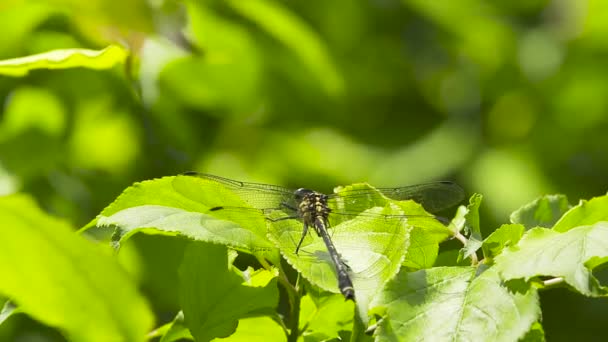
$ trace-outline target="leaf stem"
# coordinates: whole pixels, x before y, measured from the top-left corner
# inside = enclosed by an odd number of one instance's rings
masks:
[[[292,291],[297,294],[297,289],[290,283],[285,274],[279,266],[279,275],[278,279],[284,287],[285,286],[288,292]],[[260,263],[265,269],[270,270],[272,269],[272,267],[266,260],[266,259],[260,257],[256,257]]]
[[[465,247],[468,242],[468,239],[463,235],[459,232],[457,232],[454,236],[455,238],[461,242]]]
[[[555,277],[557,278],[553,278],[543,281],[543,284],[545,287],[550,286],[556,285],[561,283],[564,282],[564,278],[562,277]]]
[[[297,342],[300,333],[299,328],[299,323],[300,303],[299,296],[297,296],[297,290],[296,295],[291,301],[290,299],[291,305],[291,309],[292,307],[290,318],[290,332],[288,338],[288,342]]]

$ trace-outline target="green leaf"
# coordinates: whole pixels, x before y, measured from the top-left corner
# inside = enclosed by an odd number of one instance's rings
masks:
[[[97,222],[101,226],[116,226],[118,230],[113,239],[117,242],[122,242],[136,232],[144,231],[149,234],[182,235],[196,240],[223,244],[249,253],[262,252],[275,248],[263,235],[265,224],[259,217],[252,216],[248,224],[242,224],[220,219],[216,217],[197,212],[192,212],[181,209],[169,207],[148,205],[149,206],[140,206],[123,210],[109,217],[100,217]],[[251,224],[258,222],[257,226]],[[260,227],[256,230],[252,227]]]
[[[173,179],[176,178],[172,176],[140,182],[137,182],[125,190],[117,197],[115,201],[108,206],[100,213],[99,217],[108,217],[124,209],[145,205],[152,205],[173,207],[178,208],[182,208],[188,210],[201,210],[205,208],[200,204],[184,198],[183,196],[176,192],[172,185]]]
[[[0,12],[0,32],[3,32],[0,36],[0,56],[3,57],[20,50],[28,39],[33,31],[39,26],[50,18],[65,13],[61,6],[57,6],[50,3],[36,2],[16,2],[14,1],[7,6],[3,6]]]
[[[476,277],[477,269],[472,267],[437,267],[412,273],[400,272],[395,279],[390,281],[372,304],[372,313],[383,316],[375,333],[376,341],[411,341],[416,340],[441,341],[445,340],[458,341],[513,341],[524,335],[529,329],[532,323],[539,319],[540,311],[537,294],[533,289],[524,294],[511,293],[507,288],[501,285],[501,280],[491,268]]]
[[[277,2],[268,0],[250,0],[246,1],[232,0],[227,3],[240,14],[254,22],[267,32],[294,52],[307,67],[312,74],[319,79],[327,92],[332,95],[340,95],[344,90],[344,81],[332,61],[326,47],[319,36],[301,19]]]
[[[388,201],[385,197],[380,204],[383,205],[386,203],[391,202],[399,206],[408,217],[407,224],[413,227],[410,232],[409,241],[405,259],[402,265],[406,267],[410,270],[415,270],[432,267],[437,257],[440,243],[455,235],[458,230],[454,223],[447,226],[440,221],[434,218],[419,205],[411,201]]]
[[[479,209],[483,196],[480,194],[475,193],[470,197],[469,202],[467,206],[467,211],[465,216],[467,224],[465,226],[465,233],[472,235],[476,235],[481,237],[481,232],[479,214]]]
[[[115,240],[119,242],[138,231],[155,234],[180,234],[196,240],[223,244],[250,253],[275,252],[279,249],[287,261],[313,284],[325,290],[338,292],[336,274],[322,239],[313,234],[308,234],[305,238],[299,254],[295,254],[296,245],[302,234],[302,222],[295,220],[279,220],[273,223],[263,219],[258,209],[231,211],[229,207],[247,207],[246,203],[235,193],[214,182],[197,177],[177,176],[139,183],[128,189],[99,216],[97,224],[101,226],[117,226]],[[428,246],[436,248],[438,241],[454,232],[436,220],[419,205],[411,201],[390,201],[378,192],[365,203],[335,202],[350,212],[363,213],[360,217],[349,216],[330,222],[330,232],[334,244],[351,271],[360,312],[366,312],[366,304],[377,290],[398,271],[406,252],[411,253],[411,260],[420,260],[428,266],[435,257],[426,252]],[[408,237],[413,225],[420,228],[420,235],[428,229],[427,245],[420,245],[408,251]],[[367,190],[374,189],[368,185],[358,184],[343,189],[363,188]],[[225,206],[226,210],[209,210],[218,206]],[[388,217],[368,215],[380,213],[394,216]],[[411,215],[407,221],[401,218],[404,213]],[[146,202],[154,204],[141,205]]]
[[[451,225],[453,225],[456,229],[456,231],[460,232],[464,229],[467,222],[466,220],[466,216],[468,213],[468,209],[466,206],[460,205],[451,221]]]
[[[519,241],[525,230],[524,226],[520,224],[504,224],[493,232],[483,241],[482,248],[485,259],[486,258],[492,259],[501,253],[504,248],[515,245]]]
[[[566,195],[546,195],[536,199],[513,212],[510,217],[511,223],[522,224],[527,229],[535,227],[542,227],[549,228],[554,225],[569,208],[569,204]]]
[[[428,226],[414,226],[410,233],[409,245],[403,265],[405,267],[409,270],[417,270],[432,267],[437,260],[440,243],[450,237],[455,233],[441,224],[437,225]]]
[[[480,224],[479,213],[479,209],[483,196],[480,194],[475,194],[470,197],[465,216],[466,221],[465,228],[465,233],[468,233],[468,239],[466,244],[463,249],[463,258],[467,258],[474,254],[482,245],[482,240]]]
[[[354,309],[353,301],[345,301],[343,296],[339,295],[331,295],[322,297],[317,303],[308,294],[301,299],[300,319],[299,319],[301,334],[305,341],[319,341],[330,340],[339,337],[339,332],[345,330],[352,330],[352,321]]]
[[[0,285],[0,293],[12,298],[22,311],[43,323],[61,330],[72,341],[144,341],[146,333],[152,325],[153,317],[147,304],[126,272],[105,250],[76,234],[66,223],[46,215],[27,196],[9,196],[0,198],[0,215],[3,219],[3,227],[0,231],[0,240],[5,242],[0,250],[0,266],[3,276]]]
[[[219,243],[250,253],[263,252],[277,248],[266,238],[266,221],[255,211],[234,213],[228,210],[209,212],[209,209],[219,205],[234,206],[247,206],[240,198],[215,183],[195,177],[176,176],[137,183],[125,190],[112,204],[102,211],[97,221],[98,226],[113,226],[117,228],[114,239],[116,243],[120,243],[135,233],[143,231],[150,234],[181,235],[200,241]]]
[[[270,276],[268,271],[262,271],[255,273],[249,280],[245,280],[229,268],[227,250],[225,246],[197,242],[193,242],[187,248],[179,271],[181,284],[180,289],[180,299],[184,314],[185,322],[196,341],[208,341],[217,337],[227,337],[235,331],[239,319],[274,311],[278,301],[278,290],[276,282],[276,276]]]
[[[128,56],[128,51],[121,47],[116,45],[111,45],[101,50],[77,49],[67,49],[55,50],[44,53],[18,58],[4,60],[0,61],[0,75],[17,76],[26,76],[31,70],[42,69],[66,69],[70,68],[81,67],[99,70],[111,68],[118,64],[123,64]]]
[[[409,239],[409,244],[403,264],[411,270],[415,270],[432,267],[436,260],[439,249],[439,244],[449,238],[455,235],[458,229],[452,225],[446,226],[438,220],[430,219],[430,215],[419,205],[413,202],[407,201],[402,202],[395,202],[409,217],[407,223],[413,227],[410,232]]]
[[[287,339],[281,326],[270,318],[262,316],[258,317],[247,318],[239,320],[238,326],[235,332],[227,338],[220,338],[219,341],[283,341]],[[156,330],[164,330],[162,337],[160,342],[171,342],[185,339],[190,340],[194,339],[184,322],[184,315],[181,310],[171,322]]]
[[[603,195],[605,196],[596,197],[589,200],[581,200],[579,204],[573,207],[565,213],[553,227],[553,230],[560,232],[564,232],[575,227],[586,225],[590,225],[600,221],[608,221],[608,195]]]
[[[218,339],[218,341],[231,342],[260,342],[273,341],[280,342],[287,341],[287,338],[281,326],[275,321],[269,317],[253,317],[239,320],[238,326],[235,332],[230,336],[226,338]]]
[[[579,292],[587,296],[602,296],[608,293],[607,289],[599,284],[598,280],[592,275],[592,269],[597,266],[608,261],[608,222],[599,222],[594,225],[577,227],[562,233],[543,228],[534,228],[526,232],[517,245],[504,250],[495,260],[495,266],[504,280],[521,279],[527,281],[543,276],[562,277],[564,281]]]

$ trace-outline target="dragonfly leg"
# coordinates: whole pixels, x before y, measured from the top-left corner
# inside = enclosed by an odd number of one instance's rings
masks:
[[[285,216],[287,217],[272,218],[266,217],[266,219],[272,222],[276,222],[285,220],[298,219],[298,216]]]
[[[308,224],[306,223],[304,223],[302,234],[301,238],[296,248],[295,253],[297,256],[300,247],[308,231]]]
[[[282,202],[280,205],[280,207],[286,208],[293,211],[297,211],[297,208],[292,206],[293,205],[287,204],[289,203]]]

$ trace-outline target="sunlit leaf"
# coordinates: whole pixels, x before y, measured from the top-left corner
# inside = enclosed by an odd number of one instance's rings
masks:
[[[557,222],[553,227],[553,230],[560,232],[564,232],[575,227],[593,224],[599,221],[608,221],[608,195],[597,197],[588,200],[581,200],[580,203],[568,210]]]
[[[317,303],[309,296],[303,296],[301,300],[300,319],[299,318],[300,327],[304,341],[313,341],[328,340],[339,337],[339,331],[344,330],[352,330],[352,320],[354,312],[354,304],[350,301],[345,301],[341,295],[329,295],[321,298]]]
[[[432,267],[436,260],[438,253],[440,243],[455,235],[457,228],[452,225],[446,226],[438,220],[429,219],[429,214],[425,211],[423,207],[407,201],[402,202],[396,202],[403,210],[404,213],[409,216],[407,223],[414,228],[410,229],[409,240],[409,245],[407,250],[405,259],[402,265],[406,267],[410,270],[415,270]]]
[[[551,228],[569,208],[569,204],[566,196],[562,195],[546,195],[535,200],[530,203],[523,206],[511,214],[510,218],[510,222],[524,225],[528,229],[540,226],[540,227]]]
[[[278,323],[269,317],[253,317],[239,320],[238,326],[235,332],[230,336],[226,338],[221,338],[217,341],[232,342],[260,342],[273,341],[280,342],[287,341],[287,338],[283,329]]]
[[[523,234],[525,229],[523,225],[519,224],[504,224],[492,233],[483,241],[482,248],[485,258],[493,258],[500,254],[504,248],[518,244],[517,243]]]
[[[40,69],[64,69],[80,67],[95,69],[108,69],[114,67],[115,65],[124,63],[129,54],[126,49],[116,45],[111,45],[106,48],[101,50],[77,49],[71,49],[55,50],[44,53],[23,57],[4,60],[0,61],[0,75],[17,76],[26,76],[31,70]]]
[[[101,213],[97,221],[98,226],[112,226],[117,228],[114,239],[118,243],[140,230],[151,234],[180,235],[192,238],[196,240],[223,244],[252,253],[276,248],[266,237],[266,221],[256,213],[236,215],[227,214],[230,220],[222,217],[223,211],[215,212],[213,217],[208,209],[218,205],[218,198],[223,198],[222,205],[246,206],[242,200],[218,186],[195,177],[182,177],[177,178],[170,177],[139,183],[125,190],[119,198]],[[176,187],[183,192],[177,192]]]
[[[27,42],[28,36],[36,27],[49,18],[63,12],[60,8],[51,4],[42,2],[22,2],[13,6],[3,4],[2,10],[0,10],[0,31],[3,33],[0,37],[0,56],[4,57],[16,51]]]
[[[476,277],[477,270],[472,267],[437,267],[412,273],[400,272],[395,279],[388,283],[377,299],[372,303],[373,313],[383,317],[375,333],[376,341],[408,341],[412,340],[445,341],[470,341],[474,340],[493,341],[514,341],[525,334],[533,323],[539,318],[540,310],[537,294],[534,290],[524,294],[512,293],[501,284],[501,280],[491,268]]]
[[[474,254],[482,245],[482,240],[479,215],[479,209],[483,196],[480,194],[474,194],[470,199],[466,208],[465,221],[466,219],[465,227],[465,231],[468,235],[468,239],[463,249],[463,258],[467,258]]]
[[[3,276],[0,286],[0,293],[12,298],[22,311],[45,324],[55,327],[64,332],[72,341],[143,341],[153,319],[147,304],[126,272],[119,266],[117,261],[94,244],[75,234],[67,224],[45,214],[26,196],[0,197],[0,215],[3,219],[3,227],[0,231],[0,240],[6,242],[0,250],[0,266]]]
[[[223,244],[250,253],[270,252],[280,250],[286,260],[314,284],[326,290],[338,292],[335,266],[331,263],[323,240],[310,234],[305,237],[299,255],[295,254],[296,245],[302,234],[303,224],[297,220],[281,220],[274,222],[267,222],[258,210],[209,210],[217,206],[234,207],[247,207],[246,203],[235,193],[214,182],[197,177],[177,176],[139,183],[128,189],[112,204],[102,212],[96,223],[101,226],[113,226],[117,228],[114,240],[120,242],[139,230],[153,234],[182,235],[196,240]],[[411,201],[393,202],[376,192],[375,200],[370,194],[370,200],[368,214],[382,214],[390,216],[366,215],[355,218],[349,215],[344,222],[331,222],[331,237],[342,258],[350,269],[360,310],[366,312],[365,305],[379,288],[397,272],[408,249],[408,237],[413,225],[430,229],[442,237],[452,232],[423,210],[421,206]],[[421,258],[415,254],[424,252],[413,249],[411,253],[414,260]],[[400,217],[405,213],[412,216],[406,220]],[[368,185],[356,185],[374,191]],[[365,210],[358,202],[357,211]]]
[[[443,225],[434,225],[431,227],[413,225],[415,226],[410,233],[410,242],[405,260],[402,265],[411,270],[415,270],[432,267],[437,259],[439,248],[439,244],[453,235],[453,232]]]
[[[599,222],[593,225],[577,227],[562,233],[543,228],[534,228],[526,232],[517,245],[510,247],[497,256],[495,267],[504,280],[520,279],[529,280],[544,276],[549,277],[562,277],[566,283],[579,292],[587,296],[602,296],[608,293],[607,289],[599,283],[592,273],[593,268],[608,261],[608,222]]]

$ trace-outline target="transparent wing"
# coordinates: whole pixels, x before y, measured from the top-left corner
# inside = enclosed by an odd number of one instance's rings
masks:
[[[422,205],[428,212],[435,213],[453,206],[461,202],[464,198],[464,192],[462,188],[456,184],[451,182],[444,181],[438,182],[420,184],[402,187],[388,188],[364,189],[357,189],[340,191],[339,193],[330,195],[330,199],[338,199],[348,202],[348,206],[354,211],[361,211],[370,207],[370,203],[377,195],[377,191],[389,198],[395,200],[412,200]]]
[[[243,182],[212,175],[194,172],[186,172],[176,177],[173,183],[174,188],[179,192],[189,197],[196,197],[191,195],[193,191],[189,186],[183,184],[180,178],[185,177],[195,177],[201,180],[203,186],[207,186],[223,188],[237,197],[251,207],[258,209],[268,209],[295,208],[296,204],[294,198],[294,190],[274,185]],[[219,201],[216,206],[221,206],[226,204]],[[206,191],[202,187],[199,191]]]
[[[209,214],[224,220],[240,223],[244,226],[249,226],[260,218],[280,228],[288,235],[294,251],[302,231],[303,224],[297,217],[294,190],[273,185],[237,181],[217,176],[194,172],[188,172],[174,178],[173,187],[186,197],[205,205]],[[367,209],[374,207],[385,207],[386,201],[378,193],[395,200],[411,199],[423,205],[427,211],[434,212],[455,205],[464,198],[464,191],[457,185],[450,182],[438,182],[394,188],[385,188],[375,189],[371,188],[346,190],[330,195],[329,204],[332,210],[328,219],[330,231],[342,222],[349,221],[357,217],[372,219],[380,217],[381,221],[400,222],[407,220],[410,224],[418,226],[432,226],[446,221],[439,217],[417,213],[410,215],[385,215],[366,212]],[[321,240],[311,230],[305,241]],[[349,203],[339,206],[340,201]],[[192,183],[193,176],[198,181]]]

